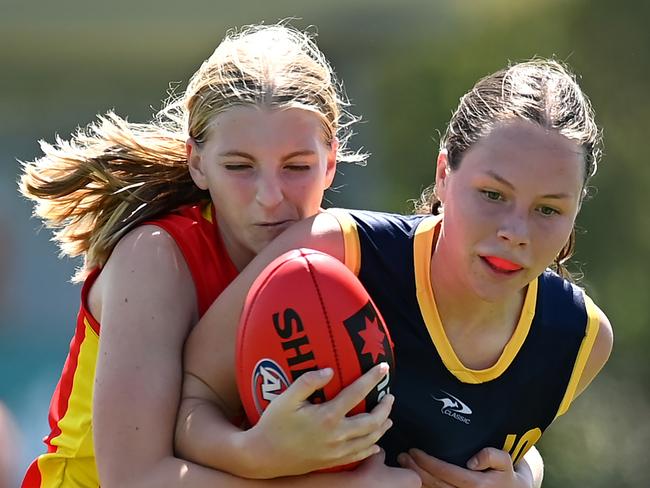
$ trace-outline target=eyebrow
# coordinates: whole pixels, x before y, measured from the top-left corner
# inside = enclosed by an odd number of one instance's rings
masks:
[[[495,172],[491,170],[487,170],[486,173],[487,175],[513,190],[515,190],[514,185],[504,178]],[[567,193],[556,193],[554,194],[550,194],[542,195],[541,198],[552,199],[563,199],[572,198],[572,195]]]
[[[248,159],[252,161],[256,161],[256,158],[252,155],[246,152],[233,150],[234,151],[227,151],[219,154],[219,156],[224,157],[240,157]],[[295,151],[288,154],[283,157],[282,160],[285,161],[295,157],[302,156],[307,156],[314,155],[316,151],[310,150],[298,150],[300,151]]]
[[[232,150],[234,151],[227,151],[219,154],[219,156],[224,157],[234,157],[232,156],[246,158],[251,160],[255,160],[254,156],[245,152],[240,151],[236,151]]]

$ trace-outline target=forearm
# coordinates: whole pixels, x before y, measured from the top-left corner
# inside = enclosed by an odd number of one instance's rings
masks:
[[[175,452],[181,457],[195,463],[238,476],[249,478],[263,478],[263,454],[257,455],[264,447],[252,439],[252,431],[243,431],[229,422],[218,408],[206,400],[190,398],[183,400],[180,408],[175,440]]]
[[[543,460],[538,450],[533,446],[515,467],[517,473],[525,477],[529,480],[531,488],[540,488],[542,485],[544,470]]]
[[[168,457],[160,461],[154,468],[149,470],[140,478],[133,480],[121,480],[113,484],[107,484],[102,479],[102,488],[216,488],[273,488],[278,487],[301,488],[328,488],[332,486],[339,488],[353,488],[360,485],[353,472],[312,474],[294,477],[279,478],[271,480],[255,480],[240,478],[230,474],[210,469],[178,458]]]

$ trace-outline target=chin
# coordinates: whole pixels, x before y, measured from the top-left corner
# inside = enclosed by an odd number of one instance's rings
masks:
[[[473,283],[472,288],[477,297],[486,302],[491,303],[497,303],[515,294],[522,288],[512,283],[488,283],[483,281],[478,283]]]

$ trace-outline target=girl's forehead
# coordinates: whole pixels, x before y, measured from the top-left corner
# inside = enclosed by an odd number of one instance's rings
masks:
[[[268,137],[272,139],[293,138],[293,139],[322,133],[322,118],[314,112],[298,108],[272,108],[254,105],[241,105],[232,107],[218,114],[210,121],[208,131],[208,139],[223,142],[227,142],[234,139]]]
[[[500,123],[495,126],[488,134],[477,141],[475,145],[480,146],[482,145],[493,151],[497,149],[508,150],[520,150],[543,149],[548,151],[567,152],[572,152],[581,154],[581,150],[576,142],[569,139],[553,128],[546,128],[534,123],[520,119],[513,119],[515,120]]]
[[[532,178],[553,177],[564,181],[567,185],[582,187],[585,169],[584,154],[580,146],[554,129],[548,129],[526,121],[519,120],[498,125],[473,145],[464,156],[460,169],[486,171],[494,170],[498,173],[519,174]]]

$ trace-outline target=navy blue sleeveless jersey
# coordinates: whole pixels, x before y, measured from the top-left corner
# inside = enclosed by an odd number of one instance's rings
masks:
[[[448,341],[438,315],[430,279],[430,259],[441,217],[428,215],[404,216],[377,212],[334,209],[327,211],[336,216],[344,232],[346,265],[355,272],[368,291],[385,319],[395,346],[395,362],[391,390],[396,398],[391,417],[395,423],[379,443],[387,452],[387,462],[394,465],[398,454],[414,446],[446,461],[464,466],[468,459],[484,447],[494,447],[508,451],[516,463],[537,440],[550,423],[568,409],[595,339],[599,323],[595,306],[582,290],[548,270],[528,285],[520,318],[513,334],[496,363],[485,370],[472,370],[462,364]]]

